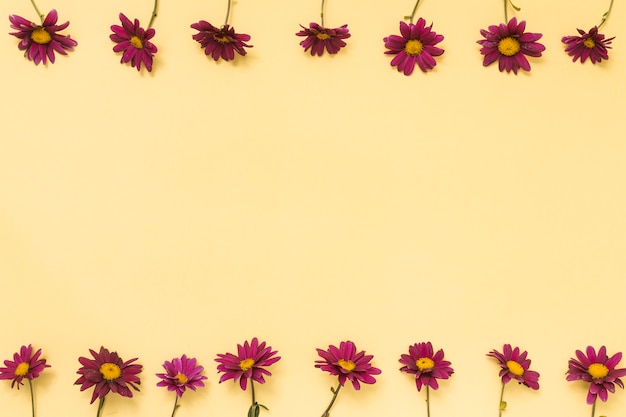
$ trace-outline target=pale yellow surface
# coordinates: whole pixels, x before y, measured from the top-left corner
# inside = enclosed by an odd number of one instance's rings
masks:
[[[626,107],[626,7],[618,1],[603,32],[616,38],[609,60],[599,65],[572,63],[559,39],[597,24],[609,1],[517,1],[530,32],[543,32],[544,57],[531,60],[532,71],[514,76],[482,65],[478,30],[503,21],[502,2],[424,1],[418,12],[446,39],[440,44],[446,51],[433,72],[406,77],[390,67],[381,38],[398,31],[398,21],[414,7],[411,1],[328,1],[327,26],[350,25],[349,45],[336,56],[311,57],[299,47],[298,25],[319,20],[319,1],[237,1],[230,20],[234,28],[253,36],[248,56],[217,64],[203,54],[188,25],[202,19],[221,25],[227,1],[162,1],[154,41],[159,49],[151,75],[120,64],[108,37],[120,11],[147,23],[151,1],[39,1],[42,10],[55,7],[79,44],[75,51],[45,68],[24,60],[13,36],[0,35],[0,296],[0,357],[7,360],[23,343],[42,348],[51,366],[36,382],[38,417],[95,416],[97,404],[89,405],[90,394],[73,385],[81,356],[103,345],[143,364],[141,392],[131,399],[110,395],[102,416],[170,416],[174,396],[156,385],[162,362],[186,352],[206,367],[207,388],[184,395],[177,417],[244,417],[251,397],[230,381],[219,385],[214,357],[257,335],[278,350],[283,359],[271,368],[274,375],[256,390],[259,401],[271,408],[266,417],[320,416],[337,380],[313,367],[317,348],[349,339],[374,356],[374,365],[383,370],[375,385],[342,389],[332,417],[425,416],[424,392],[418,393],[411,377],[400,373],[398,359],[412,343],[429,340],[444,350],[456,373],[431,394],[432,417],[496,417],[499,392],[498,366],[484,354],[508,342],[526,349],[541,375],[539,392],[512,383],[507,389],[505,417],[590,416],[585,384],[565,382],[566,363],[578,348],[606,345],[610,353],[625,351],[626,147],[623,112]],[[30,416],[28,390],[11,390],[8,381],[0,381],[0,417]],[[618,389],[595,415],[626,417],[626,393]],[[28,0],[0,3],[6,33],[9,13],[35,18]]]

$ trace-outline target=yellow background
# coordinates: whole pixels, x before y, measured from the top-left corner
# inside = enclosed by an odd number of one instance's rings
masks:
[[[214,357],[257,335],[283,356],[256,395],[274,417],[319,416],[329,402],[336,379],[315,368],[316,350],[348,339],[375,356],[373,363],[384,371],[375,385],[341,391],[332,416],[425,416],[424,392],[418,393],[411,377],[400,373],[398,359],[412,343],[429,340],[445,352],[456,372],[431,395],[431,416],[496,416],[500,386],[497,363],[484,355],[508,342],[528,350],[533,368],[541,373],[539,392],[512,383],[506,388],[507,416],[590,416],[585,384],[565,382],[566,363],[578,348],[606,345],[610,354],[625,350],[626,180],[624,117],[626,102],[626,8],[618,1],[602,32],[617,37],[609,60],[599,65],[572,63],[559,39],[598,23],[609,1],[518,1],[528,31],[543,33],[544,57],[531,60],[532,71],[515,76],[481,64],[479,29],[503,21],[502,1],[424,1],[418,12],[446,39],[439,45],[446,50],[434,71],[405,77],[389,65],[382,38],[398,31],[398,22],[413,9],[410,1],[328,1],[326,26],[350,25],[349,45],[336,56],[311,57],[300,48],[299,25],[319,20],[319,1],[236,1],[230,21],[237,31],[252,34],[248,56],[215,64],[191,38],[190,24],[204,19],[221,26],[227,1],[162,1],[154,41],[159,49],[151,74],[120,64],[108,36],[120,12],[148,23],[151,1],[39,1],[42,12],[55,7],[79,46],[47,69],[24,60],[13,36],[0,36],[1,75],[0,176],[0,357],[7,360],[24,343],[42,349],[51,366],[35,381],[38,417],[95,416],[97,404],[89,405],[91,394],[74,385],[79,358],[102,345],[144,365],[141,390],[131,399],[110,395],[102,416],[170,416],[174,396],[156,385],[162,362],[186,352],[206,367],[207,388],[185,394],[176,416],[245,416],[251,398],[230,381],[219,385]],[[7,381],[0,385],[0,417],[30,416],[28,390],[13,391]],[[626,395],[620,388],[595,415],[626,416]],[[1,2],[0,14],[36,18],[28,0]]]

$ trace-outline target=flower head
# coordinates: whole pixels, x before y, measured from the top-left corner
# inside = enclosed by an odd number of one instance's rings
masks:
[[[493,350],[486,355],[497,359],[501,368],[499,375],[502,379],[502,383],[505,384],[514,379],[520,383],[535,390],[539,390],[539,382],[538,384],[539,373],[529,369],[531,362],[527,357],[527,351],[521,352],[518,347],[512,348],[510,344],[503,345],[503,353]]]
[[[165,361],[163,365],[166,373],[160,373],[155,375],[162,379],[156,385],[162,387],[167,387],[168,391],[175,391],[178,397],[181,397],[187,388],[195,391],[197,387],[204,387],[203,381],[208,378],[200,373],[205,369],[201,366],[197,365],[197,360],[194,358],[189,358],[184,354],[179,358],[174,358],[171,362]]]
[[[432,69],[436,66],[435,56],[439,56],[443,54],[444,50],[435,46],[443,40],[444,36],[432,31],[432,24],[426,28],[426,22],[423,18],[419,18],[416,24],[410,23],[400,22],[400,30],[401,36],[395,35],[390,35],[384,38],[385,47],[388,49],[385,54],[395,55],[391,62],[391,66],[396,66],[398,71],[408,75],[412,74],[416,63],[424,73]]]
[[[568,55],[573,57],[573,62],[580,58],[580,62],[584,63],[588,57],[593,64],[601,62],[603,59],[608,60],[608,49],[612,47],[610,45],[614,37],[606,39],[604,34],[598,33],[598,27],[594,26],[588,33],[578,28],[577,30],[581,36],[564,36],[561,41],[567,45],[565,51]]]
[[[430,341],[426,343],[417,343],[409,347],[409,354],[401,354],[400,363],[404,365],[400,368],[400,371],[415,375],[417,390],[421,391],[422,385],[429,386],[434,389],[438,389],[438,384],[437,379],[448,379],[454,372],[449,361],[443,360],[444,354],[442,348],[435,353]]]
[[[309,50],[312,56],[322,56],[325,50],[330,54],[334,54],[338,53],[340,49],[346,46],[346,42],[343,41],[351,36],[346,24],[337,28],[327,28],[311,21],[308,28],[301,25],[302,30],[295,34],[306,38],[300,42],[305,52]]]
[[[593,404],[598,396],[605,403],[608,398],[608,392],[615,393],[615,384],[623,389],[624,385],[620,377],[626,376],[626,368],[615,369],[622,357],[622,353],[618,352],[609,358],[604,345],[596,352],[592,346],[586,347],[586,356],[582,351],[578,350],[576,352],[577,359],[571,358],[568,363],[569,367],[566,379],[569,381],[581,380],[590,383],[588,394],[586,400],[587,404]]]
[[[246,391],[248,379],[251,379],[261,384],[265,382],[264,375],[271,376],[270,372],[263,368],[271,365],[280,360],[280,356],[273,356],[278,352],[273,350],[270,346],[266,346],[266,342],[259,343],[256,337],[251,342],[245,341],[243,345],[237,345],[237,355],[231,353],[219,354],[215,361],[219,363],[217,370],[224,373],[219,380],[220,383],[232,378],[236,383],[239,379],[241,389]]]
[[[58,19],[57,11],[53,9],[48,14],[40,26],[22,17],[15,15],[9,16],[11,28],[17,30],[17,32],[9,33],[21,40],[18,45],[18,49],[25,51],[24,56],[33,61],[37,65],[42,62],[46,65],[48,58],[51,63],[55,63],[55,51],[63,55],[67,55],[67,51],[72,51],[78,43],[68,35],[62,35],[56,32],[66,29],[69,25],[69,21],[59,25],[56,24]]]
[[[540,57],[545,48],[543,44],[537,42],[543,35],[539,33],[524,32],[526,24],[523,20],[518,25],[517,20],[514,16],[507,24],[493,25],[489,26],[488,30],[480,30],[480,32],[485,39],[477,41],[482,47],[479,52],[484,56],[483,65],[488,66],[497,60],[499,63],[499,70],[508,72],[512,71],[516,74],[520,68],[529,72],[531,68],[526,56],[536,57]]]
[[[13,361],[7,360],[3,361],[6,368],[0,368],[0,380],[12,380],[11,387],[12,388],[17,384],[18,389],[23,383],[24,378],[31,380],[36,379],[44,369],[51,366],[46,364],[46,359],[39,359],[42,352],[39,348],[33,355],[33,349],[30,344],[27,346],[22,346],[19,353],[14,353],[13,357]]]
[[[250,35],[246,34],[240,34],[235,32],[234,28],[227,24],[220,28],[214,26],[206,21],[202,20],[191,25],[191,28],[198,30],[198,33],[191,35],[193,39],[200,43],[201,47],[205,49],[205,54],[212,57],[216,62],[221,58],[226,61],[232,60],[235,56],[235,52],[242,56],[248,54],[244,47],[254,47],[245,43],[251,39]]]
[[[132,67],[136,67],[139,72],[143,63],[148,72],[152,71],[153,58],[157,51],[157,47],[149,41],[155,36],[155,29],[151,28],[145,29],[142,28],[138,19],[135,19],[133,24],[122,12],[118,15],[123,26],[115,25],[111,26],[112,33],[109,38],[117,44],[113,48],[113,52],[123,52],[120,63],[126,63],[130,62]]]
[[[317,353],[324,360],[319,360],[315,361],[315,367],[334,375],[338,376],[340,385],[343,386],[347,379],[351,381],[355,390],[360,390],[360,382],[373,385],[376,381],[373,375],[381,374],[381,370],[371,365],[370,362],[373,358],[373,355],[367,355],[362,351],[357,353],[355,344],[350,341],[341,341],[339,348],[332,345],[326,350],[317,348]]]
[[[98,399],[102,399],[111,391],[126,397],[132,397],[132,392],[130,388],[139,391],[140,378],[138,376],[142,369],[142,365],[132,363],[137,360],[137,357],[125,362],[118,356],[117,352],[110,352],[107,348],[101,347],[99,352],[90,349],[90,352],[94,359],[90,359],[83,357],[79,357],[79,361],[83,366],[76,372],[81,376],[75,381],[75,385],[81,384],[80,390],[83,391],[95,385],[91,403]]]

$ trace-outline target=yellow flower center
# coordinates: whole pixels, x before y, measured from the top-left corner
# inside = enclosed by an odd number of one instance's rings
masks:
[[[317,34],[316,33],[316,37],[321,40],[326,40],[330,38],[330,37],[331,36],[326,33],[322,32]]]
[[[249,358],[241,361],[240,362],[239,366],[242,371],[246,371],[253,367],[254,363],[255,363],[253,359]]]
[[[432,359],[427,357],[423,357],[416,360],[416,365],[420,371],[422,371],[429,370],[433,368],[435,364],[433,360]]]
[[[20,362],[16,368],[15,373],[16,376],[24,376],[28,373],[29,369],[29,364],[24,362]]]
[[[595,47],[595,43],[593,39],[589,38],[587,38],[583,43],[585,47],[591,49]]]
[[[214,35],[214,40],[221,44],[226,44],[230,42],[226,36],[220,36]]]
[[[187,383],[188,379],[186,375],[181,373],[178,373],[176,376],[177,380],[178,378],[179,383],[183,384]]]
[[[419,55],[422,51],[423,49],[423,45],[419,40],[415,39],[410,39],[412,40],[408,40],[406,44],[404,49],[407,54],[413,56]]]
[[[137,49],[141,49],[143,48],[143,44],[140,38],[136,36],[132,36],[130,40],[131,45]]]
[[[32,31],[30,36],[33,41],[38,44],[48,44],[52,39],[51,35],[44,29],[42,28],[38,28]]]
[[[107,381],[113,381],[121,376],[121,370],[119,366],[115,364],[111,363],[105,363],[100,366],[99,370],[103,377]]]
[[[349,360],[347,360],[347,361],[342,359],[338,361],[338,365],[343,369],[349,372],[353,371],[354,370],[356,366],[353,361]]]
[[[607,376],[609,372],[609,370],[605,365],[598,363],[594,363],[590,365],[588,369],[588,373],[590,374],[593,379],[601,379]]]
[[[524,369],[518,362],[510,360],[506,364],[509,371],[510,372],[517,376],[522,376],[524,373]]]
[[[520,51],[520,44],[518,40],[511,37],[507,37],[500,40],[498,44],[498,51],[502,54],[506,56],[512,56],[516,54]]]

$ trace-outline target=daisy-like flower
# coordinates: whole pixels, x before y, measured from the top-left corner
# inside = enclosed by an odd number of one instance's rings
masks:
[[[373,359],[373,355],[366,355],[364,350],[357,353],[355,344],[351,341],[342,341],[338,347],[332,345],[326,350],[316,348],[318,355],[323,359],[315,361],[315,367],[330,373],[331,375],[338,376],[338,385],[335,389],[330,388],[334,395],[328,407],[321,417],[328,417],[331,408],[341,388],[347,380],[350,380],[355,390],[360,390],[360,383],[370,384],[374,384],[376,380],[373,375],[379,375],[381,370],[371,365],[370,361]]]
[[[522,384],[535,390],[539,389],[538,377],[541,375],[537,372],[529,369],[531,362],[527,357],[527,351],[521,352],[518,347],[512,348],[511,344],[504,344],[502,354],[494,349],[486,355],[492,357],[498,360],[501,369],[499,375],[502,381],[502,387],[500,401],[500,414],[506,407],[506,402],[503,401],[504,388],[506,384],[512,380],[515,380]]]
[[[163,364],[166,373],[160,373],[155,375],[161,379],[156,386],[165,387],[170,391],[176,391],[176,397],[172,416],[173,417],[178,407],[178,399],[182,397],[187,388],[196,391],[197,387],[205,387],[203,380],[208,378],[200,373],[205,369],[201,366],[197,365],[197,360],[194,358],[189,358],[184,354],[179,358],[175,358],[171,361],[165,361]]]
[[[499,71],[504,71],[517,73],[520,68],[526,71],[530,71],[531,67],[529,62],[525,56],[536,57],[540,57],[545,49],[545,46],[537,41],[542,38],[542,34],[536,33],[525,32],[526,22],[522,21],[518,24],[517,20],[514,16],[507,24],[493,25],[489,26],[487,31],[482,29],[479,31],[485,39],[477,41],[482,47],[479,52],[484,55],[483,64],[485,67],[496,61],[499,61]]]
[[[124,361],[118,356],[117,352],[110,352],[107,348],[101,347],[99,353],[93,350],[89,350],[94,359],[90,359],[85,357],[79,357],[79,361],[82,365],[77,372],[80,376],[73,384],[81,386],[79,391],[83,391],[93,386],[94,389],[90,404],[99,398],[98,415],[99,417],[106,395],[110,392],[117,393],[125,397],[133,397],[132,389],[139,392],[140,379],[138,375],[142,369],[142,365],[134,364],[137,358]]]
[[[271,376],[271,373],[264,368],[275,363],[282,358],[276,355],[277,351],[272,351],[271,346],[266,346],[266,342],[259,343],[258,339],[254,337],[251,342],[245,341],[243,345],[237,345],[237,354],[228,353],[224,354],[218,354],[215,361],[219,363],[217,369],[219,373],[224,373],[219,380],[220,383],[232,378],[235,383],[238,379],[242,390],[246,390],[248,381],[250,380],[252,395],[252,404],[248,414],[258,416],[259,411],[259,407],[268,408],[256,402],[253,383],[255,381],[261,384],[265,383],[264,376]]]
[[[302,30],[296,33],[297,36],[306,37],[300,44],[306,53],[309,49],[312,56],[322,56],[325,50],[330,54],[334,54],[338,53],[340,49],[346,46],[346,42],[343,41],[351,36],[346,24],[337,28],[327,28],[311,21],[308,28],[301,25]]]
[[[579,59],[582,64],[589,58],[593,64],[600,63],[603,59],[608,61],[608,50],[614,37],[609,38],[605,38],[605,35],[598,32],[598,26],[593,26],[588,33],[578,28],[577,30],[580,36],[564,36],[561,41],[567,45],[565,51],[569,56],[573,57],[573,62]]]
[[[9,33],[19,39],[18,49],[24,51],[24,56],[31,60],[37,65],[40,63],[47,64],[48,59],[51,63],[55,63],[55,52],[59,53],[63,55],[67,55],[67,51],[72,51],[78,43],[68,35],[64,35],[57,33],[69,27],[69,21],[57,26],[58,15],[53,8],[43,20],[40,26],[24,18],[17,15],[13,15],[9,16],[11,27],[18,32]]]
[[[609,392],[614,393],[616,385],[623,389],[625,385],[620,378],[626,376],[626,368],[616,368],[622,357],[622,353],[619,352],[610,357],[607,355],[605,346],[602,346],[597,353],[591,345],[586,348],[586,354],[579,350],[575,350],[577,359],[571,358],[568,363],[567,380],[572,381],[580,380],[590,383],[586,403],[594,405],[594,412],[597,398],[605,402],[607,401]]]
[[[212,57],[216,63],[220,58],[226,61],[234,60],[236,52],[243,57],[247,52],[244,48],[254,47],[245,43],[251,39],[250,35],[241,33],[236,33],[233,27],[226,24],[220,28],[214,26],[205,20],[201,20],[190,27],[199,31],[191,37],[198,42],[204,50],[205,54]]]
[[[27,379],[29,382],[38,377],[42,371],[51,366],[46,364],[46,359],[39,359],[43,350],[39,349],[33,354],[32,345],[22,346],[19,352],[14,353],[13,357],[13,361],[7,360],[4,361],[5,368],[0,368],[0,380],[12,380],[11,387],[12,388],[17,385],[18,390],[22,384],[23,386],[23,379]]]
[[[136,67],[138,72],[141,70],[142,62],[148,72],[152,72],[153,58],[158,50],[156,46],[149,41],[155,36],[155,30],[149,26],[148,29],[144,29],[140,26],[140,22],[136,18],[132,23],[123,13],[118,14],[122,25],[112,25],[111,29],[113,33],[110,35],[110,39],[117,44],[113,48],[113,52],[122,52],[121,64],[130,62],[132,67]]]
[[[432,24],[426,27],[426,22],[423,18],[419,18],[416,24],[410,23],[400,22],[400,30],[401,36],[395,35],[390,35],[383,39],[385,46],[388,50],[384,54],[395,55],[391,61],[391,66],[395,66],[399,72],[403,72],[407,76],[412,74],[416,63],[423,72],[431,71],[436,65],[436,61],[434,57],[442,55],[444,50],[435,46],[443,40],[444,36],[432,31]]]

